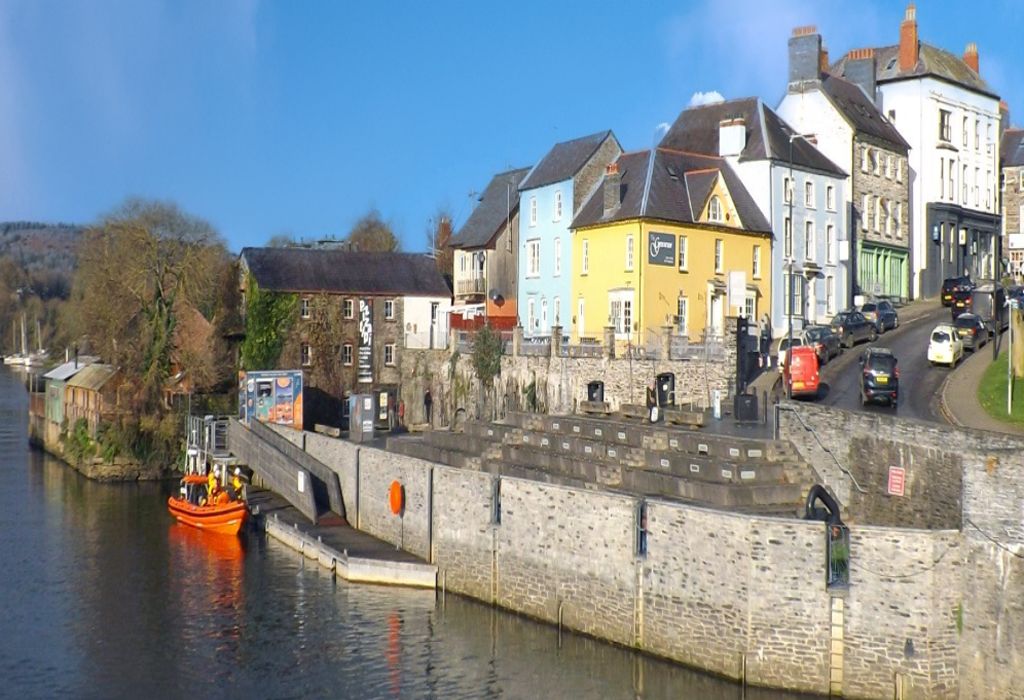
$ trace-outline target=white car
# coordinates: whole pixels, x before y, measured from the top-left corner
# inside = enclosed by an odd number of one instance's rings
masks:
[[[777,355],[777,368],[780,373],[784,371],[786,360],[788,347],[790,346],[790,342],[788,336],[782,338],[779,345],[779,349]],[[798,335],[794,335],[792,339],[792,347],[802,346],[805,344],[803,336]]]
[[[932,365],[939,364],[945,364],[952,368],[963,358],[964,352],[963,343],[956,328],[949,324],[940,324],[934,328],[931,334],[927,354],[927,359]]]

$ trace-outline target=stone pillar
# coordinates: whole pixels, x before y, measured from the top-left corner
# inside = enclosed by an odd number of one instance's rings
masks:
[[[563,328],[559,325],[556,325],[551,327],[551,338],[550,357],[559,357],[561,354],[561,348]]]
[[[518,357],[520,354],[523,338],[523,330],[521,325],[517,325],[513,330],[512,353],[513,357]]]
[[[603,343],[604,347],[603,352],[603,356],[610,359],[615,357],[615,326],[605,326],[603,334]]]
[[[662,327],[661,348],[661,355],[663,360],[670,360],[670,353],[672,334],[674,330],[674,326],[670,324],[666,324]]]
[[[449,333],[450,337],[449,340],[449,349],[451,355],[457,352],[459,348],[459,330],[454,328],[450,328]]]

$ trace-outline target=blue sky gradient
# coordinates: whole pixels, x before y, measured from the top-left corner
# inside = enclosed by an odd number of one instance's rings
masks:
[[[0,0],[0,219],[91,224],[130,195],[175,201],[188,212],[211,221],[235,251],[282,233],[304,238],[343,236],[372,206],[392,222],[406,250],[424,250],[429,219],[443,206],[453,212],[457,229],[472,210],[471,192],[482,190],[496,171],[535,164],[554,143],[611,128],[627,151],[650,148],[661,123],[672,122],[697,92],[716,91],[728,99],[756,94],[774,108],[786,89],[787,41],[794,26],[816,24],[834,60],[852,48],[897,44],[905,3],[869,0],[846,4],[793,0],[724,0],[562,3],[527,1],[503,4],[458,2],[265,2],[258,0]],[[920,0],[917,11],[920,40],[960,55],[971,40],[978,44],[982,77],[1010,106],[1013,123],[1024,123],[1024,97],[1014,77],[1024,65],[1024,2],[1004,0],[980,4]]]

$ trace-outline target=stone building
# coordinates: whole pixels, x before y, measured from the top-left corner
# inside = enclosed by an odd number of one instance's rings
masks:
[[[1000,150],[1000,177],[1002,185],[1001,207],[1002,211],[1004,257],[1008,258],[1009,274],[1020,283],[1024,278],[1024,129],[1007,129],[1002,136]]]

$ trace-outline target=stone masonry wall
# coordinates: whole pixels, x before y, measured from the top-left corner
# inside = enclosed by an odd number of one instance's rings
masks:
[[[495,593],[493,589],[496,545],[496,526],[493,521],[494,511],[494,475],[468,471],[438,466],[435,470],[434,526],[435,534],[433,544],[439,575],[438,586],[489,603],[494,603]]]
[[[305,450],[312,457],[332,469],[338,476],[341,488],[346,520],[354,527],[358,527],[359,518],[358,501],[358,462],[359,448],[357,444],[316,433],[305,433]]]
[[[430,513],[432,493],[433,464],[419,459],[362,447],[359,453],[359,469],[358,506],[360,529],[378,538],[392,543],[428,561],[431,555],[431,532]],[[402,516],[392,514],[389,502],[390,487],[393,481],[397,481],[403,486],[405,506]]]

